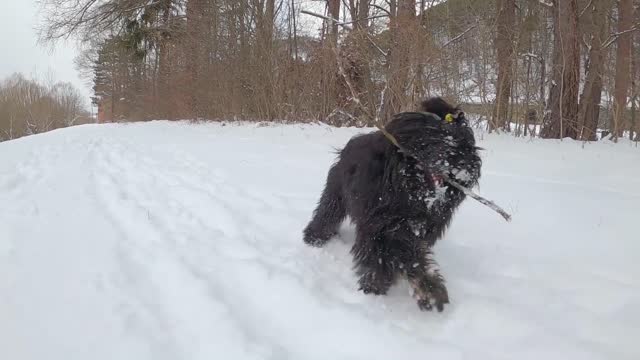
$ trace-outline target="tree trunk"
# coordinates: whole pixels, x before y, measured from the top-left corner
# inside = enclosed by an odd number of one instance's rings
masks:
[[[274,66],[273,52],[274,40],[275,0],[262,0],[256,10],[257,35],[257,71],[258,87],[261,91],[258,95],[259,105],[259,112],[262,117],[271,120],[275,119],[276,112],[274,100],[274,86],[275,82],[272,70]]]
[[[637,117],[637,102],[639,99],[638,84],[637,82],[639,78],[640,72],[638,61],[638,55],[631,57],[632,78],[631,89],[631,129],[634,131],[630,131],[630,140],[640,141],[640,122]],[[640,11],[639,7],[636,11]],[[636,50],[633,48],[632,52]],[[635,136],[633,135],[635,130]],[[634,45],[632,41],[632,46]]]
[[[603,49],[603,42],[605,41],[607,26],[606,22],[607,0],[602,0],[593,2],[590,18],[587,21],[591,39],[591,45],[588,57],[588,66],[586,72],[586,78],[582,94],[581,93],[578,120],[580,127],[579,139],[591,141],[597,140],[597,130],[600,113],[600,107],[603,84],[603,75],[606,53],[606,49]]]
[[[158,110],[159,108],[161,118],[169,119],[173,119],[172,109],[173,97],[173,93],[171,90],[170,77],[171,79],[171,68],[170,59],[171,55],[170,46],[171,36],[169,29],[171,18],[172,4],[171,0],[163,0],[162,9],[161,22],[160,26],[164,29],[160,31],[159,39],[158,60],[159,65],[158,69],[159,75],[159,89]]]
[[[368,22],[367,18],[369,17],[369,9],[371,0],[360,0],[358,3],[358,21],[355,25],[361,29],[366,29],[368,26]]]
[[[388,56],[387,82],[388,90],[386,95],[385,104],[386,119],[390,119],[392,115],[403,110],[408,110],[407,97],[407,84],[411,66],[410,56],[411,46],[415,36],[416,20],[415,10],[416,6],[415,0],[398,0],[397,3],[391,2],[391,8],[396,10],[396,15],[390,19],[389,24],[392,41]]]
[[[545,109],[547,109],[546,89],[547,83],[547,60],[549,57],[549,48],[551,44],[550,33],[545,27],[542,34],[542,42],[540,51],[541,51],[539,60],[540,62],[540,72],[539,93],[538,100],[539,102],[537,110],[540,115],[544,120]],[[541,137],[541,128],[543,123],[540,123],[540,129],[536,128],[536,135]],[[546,19],[543,14],[540,19],[546,23]]]
[[[580,51],[578,37],[578,13],[577,0],[554,0],[554,52],[552,73],[553,73],[548,105],[542,130],[542,138],[561,138],[568,137],[576,139],[578,130],[577,126],[580,59]]]
[[[615,80],[612,133],[614,142],[621,137],[627,125],[625,122],[627,100],[630,82],[630,64],[632,33],[628,32],[620,35],[617,40]],[[633,0],[618,0],[618,17],[617,32],[620,33],[631,29],[634,11],[633,6]]]
[[[204,58],[202,55],[202,43],[207,42],[203,38],[206,34],[203,28],[203,0],[188,0],[186,5],[187,35],[186,40],[189,53],[186,57],[189,82],[189,92],[188,96],[190,104],[189,104],[191,115],[195,120],[204,116],[201,104],[202,99],[202,88],[201,70],[204,65]]]
[[[497,0],[496,8],[497,12],[496,37],[495,44],[498,65],[498,74],[496,88],[497,92],[495,106],[493,112],[493,120],[490,124],[490,131],[498,128],[509,129],[509,120],[508,116],[509,102],[511,95],[511,90],[513,63],[515,12],[516,9],[515,0]]]
[[[340,13],[340,4],[341,4],[340,0],[327,0],[328,13],[331,18],[339,21]],[[337,47],[338,31],[339,29],[337,23],[334,21],[330,21],[330,24],[328,24],[329,32],[329,38],[332,46]]]
[[[356,118],[362,124],[372,120],[364,115],[362,108],[369,109],[369,113],[373,113],[372,104],[376,104],[375,93],[371,79],[371,71],[369,61],[370,56],[369,52],[371,45],[369,41],[369,30],[368,21],[370,0],[361,0],[356,3],[354,0],[350,0],[350,14],[354,23],[354,27],[345,38],[340,51],[342,61],[347,75],[356,93],[360,95],[361,104],[354,104],[351,99],[350,91],[339,74],[338,76],[339,90],[338,101],[339,107],[342,107]]]
[[[322,53],[320,69],[322,75],[320,85],[323,96],[320,117],[325,119],[339,106],[340,100],[339,77],[336,64],[339,60],[337,56],[338,48],[338,25],[333,20],[324,20],[323,32],[325,28],[328,33],[324,33],[322,38],[324,47]],[[332,19],[339,20],[340,12],[340,0],[326,0],[327,8],[327,15]]]

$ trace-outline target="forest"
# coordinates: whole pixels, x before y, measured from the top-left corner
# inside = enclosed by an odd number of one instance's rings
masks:
[[[221,119],[274,120],[294,122],[320,121],[339,126],[368,126],[379,116],[383,121],[399,111],[414,109],[418,101],[429,96],[439,96],[463,105],[468,112],[481,115],[489,131],[506,131],[518,136],[596,140],[600,130],[615,140],[623,136],[638,140],[640,129],[637,112],[640,101],[638,86],[640,50],[638,0],[583,0],[331,0],[323,1],[273,0],[42,0],[43,20],[40,35],[45,42],[74,37],[84,46],[76,65],[93,83],[93,103],[99,108],[99,122],[159,119]]]

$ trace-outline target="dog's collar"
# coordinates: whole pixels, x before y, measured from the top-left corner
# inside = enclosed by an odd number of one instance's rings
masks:
[[[436,118],[437,120],[442,121],[442,118],[438,115],[434,113],[428,112],[420,111],[418,112],[424,115],[431,116],[432,116]]]
[[[455,119],[457,119],[459,113],[451,114],[453,113],[447,113],[444,119],[446,123],[453,123]],[[432,116],[436,118],[437,120],[442,121],[443,119],[438,115],[434,113],[421,111],[418,113],[420,113],[427,116]]]

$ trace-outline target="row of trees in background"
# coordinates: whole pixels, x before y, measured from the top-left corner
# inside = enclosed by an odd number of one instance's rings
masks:
[[[69,83],[59,83],[45,82],[29,79],[20,74],[15,74],[0,82],[0,141],[15,139],[23,136],[35,134],[55,129],[88,122],[90,121],[90,115],[85,109],[85,104],[79,91]]]
[[[88,48],[78,63],[94,80],[95,102],[99,107],[101,120],[181,119],[204,118],[280,119],[294,121],[319,120],[338,125],[368,125],[378,113],[385,119],[395,112],[413,109],[420,99],[435,94],[465,105],[468,111],[483,114],[490,130],[555,138],[595,139],[597,128],[609,130],[615,138],[640,132],[636,111],[640,102],[638,89],[640,48],[638,0],[511,0],[125,0],[42,0],[46,16],[42,34],[45,41],[73,35],[79,37]]]
[[[640,73],[637,64],[630,60],[640,54],[638,45],[640,25],[638,5],[631,0],[555,0],[551,2],[537,1],[535,6],[542,5],[546,14],[543,18],[542,28],[525,26],[532,16],[540,20],[529,0],[528,8],[516,0],[497,0],[496,41],[498,72],[496,82],[497,97],[490,127],[511,127],[508,106],[524,104],[524,131],[527,131],[531,110],[531,72],[532,62],[537,63],[539,80],[540,94],[537,100],[539,108],[543,112],[540,135],[550,138],[568,137],[585,140],[596,140],[598,128],[607,128],[615,141],[626,132],[637,139],[640,128],[636,115],[639,100],[637,82]],[[535,44],[536,38],[541,32],[544,36],[539,48]],[[524,99],[518,97],[518,90],[524,90]],[[527,69],[519,72],[513,70],[514,66]],[[526,77],[523,84],[522,77],[525,73]],[[548,90],[548,98],[543,94]]]

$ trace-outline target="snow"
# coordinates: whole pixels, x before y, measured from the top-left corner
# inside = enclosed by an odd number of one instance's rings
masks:
[[[173,123],[162,121],[124,125],[82,125],[0,144],[0,359],[35,359],[387,359],[392,358],[485,359],[640,359],[637,341],[640,334],[640,242],[637,237],[640,212],[640,150],[632,143],[548,141],[479,134],[484,164],[479,192],[503,206],[514,215],[512,224],[470,199],[464,202],[449,231],[435,247],[435,257],[446,280],[452,302],[443,313],[420,312],[405,281],[393,287],[388,296],[379,297],[358,293],[348,250],[355,236],[352,226],[344,224],[341,235],[321,250],[303,245],[301,233],[318,199],[334,152],[360,129],[336,129],[319,125],[275,125],[271,126]]]

